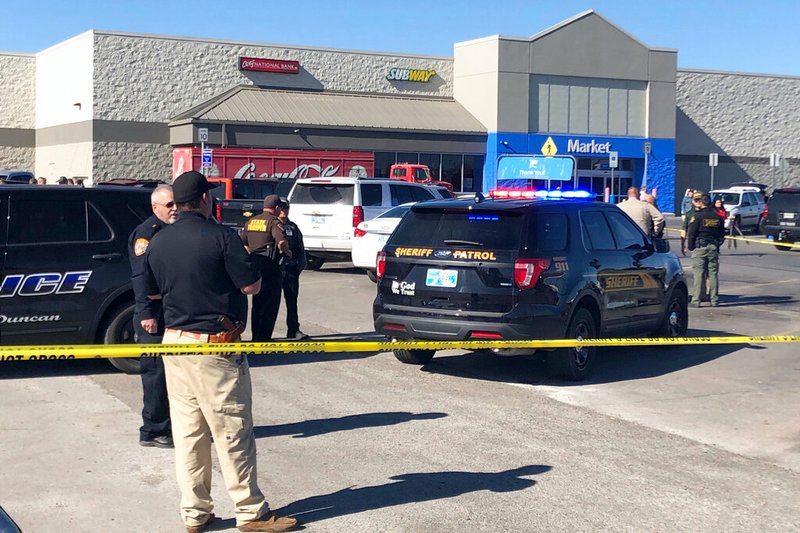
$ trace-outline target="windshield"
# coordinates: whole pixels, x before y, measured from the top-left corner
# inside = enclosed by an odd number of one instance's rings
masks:
[[[711,197],[713,202],[717,199],[722,199],[723,204],[727,205],[735,206],[740,205],[741,193],[721,192],[713,192],[712,190]]]

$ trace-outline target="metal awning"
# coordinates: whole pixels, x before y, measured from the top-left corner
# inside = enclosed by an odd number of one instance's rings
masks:
[[[238,86],[208,101],[173,118],[170,122],[170,127],[193,122],[293,126],[307,126],[325,128],[373,130],[395,130],[460,134],[487,134],[486,128],[454,99],[401,96],[376,95],[327,91],[320,92],[266,89],[250,86]]]

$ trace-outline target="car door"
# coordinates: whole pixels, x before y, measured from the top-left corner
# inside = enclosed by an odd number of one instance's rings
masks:
[[[120,279],[119,269],[130,271],[119,245],[114,243],[114,232],[94,206],[81,196],[34,195],[32,191],[21,191],[10,198],[6,252],[0,296],[3,316],[2,341],[7,344],[34,342],[40,344],[92,342],[90,327],[96,311],[107,296],[109,280]]]
[[[587,282],[594,285],[602,297],[604,320],[604,332],[612,332],[626,329],[628,321],[637,304],[635,294],[628,290],[633,283],[632,277],[636,275],[633,269],[631,254],[625,251],[619,252],[617,243],[612,234],[608,221],[601,210],[585,209],[579,215],[584,246],[588,252]]]
[[[661,319],[665,311],[665,282],[666,270],[663,262],[639,227],[620,212],[610,210],[605,213],[608,219],[619,253],[627,255],[631,264],[633,275],[620,284],[627,292],[636,305],[628,308],[628,324],[635,333],[641,333],[655,327]]]

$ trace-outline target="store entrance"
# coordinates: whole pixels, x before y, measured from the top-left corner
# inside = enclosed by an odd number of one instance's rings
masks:
[[[589,191],[599,199],[604,198],[606,188],[608,187],[614,203],[618,203],[627,196],[627,190],[634,182],[633,161],[629,159],[619,159],[619,169],[614,170],[612,180],[612,172],[608,165],[608,158],[578,158],[577,180],[579,189]]]

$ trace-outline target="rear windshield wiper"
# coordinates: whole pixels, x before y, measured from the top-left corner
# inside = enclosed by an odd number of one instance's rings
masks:
[[[484,246],[483,243],[478,242],[474,241],[463,240],[453,239],[448,239],[443,241],[444,244],[449,245],[463,245],[480,246]]]

